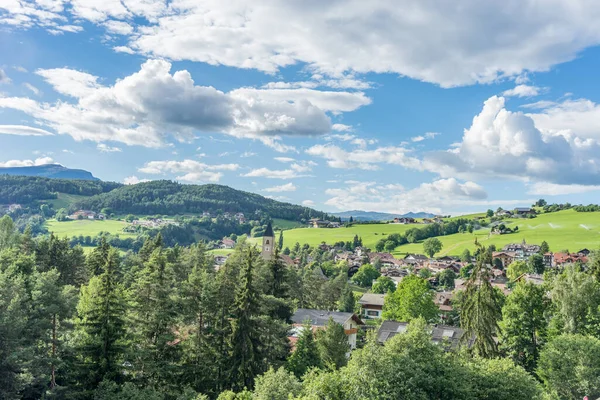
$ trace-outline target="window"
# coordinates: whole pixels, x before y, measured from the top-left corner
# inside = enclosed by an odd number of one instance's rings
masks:
[[[367,311],[367,315],[370,316],[379,316],[379,312],[377,311],[369,311],[371,310]]]
[[[269,240],[267,239],[265,243],[268,245],[269,244],[270,244]]]
[[[265,251],[269,252],[267,251],[269,251],[269,247],[265,247]]]

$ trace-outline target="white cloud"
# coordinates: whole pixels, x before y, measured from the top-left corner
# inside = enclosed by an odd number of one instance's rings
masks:
[[[63,149],[62,152],[64,153],[73,154],[75,153],[71,150],[67,149]]]
[[[352,131],[352,126],[338,123],[332,125],[332,130],[341,132],[345,132]]]
[[[0,84],[7,84],[11,82],[11,80],[8,76],[3,69],[0,68]]]
[[[410,168],[419,168],[420,161],[417,159],[406,154],[411,151],[402,147],[380,147],[372,150],[360,149],[356,149],[348,152],[337,146],[331,145],[315,145],[306,150],[306,154],[326,159],[329,166],[333,168],[373,170],[379,169],[378,164],[385,164],[398,165]]]
[[[566,132],[551,133],[540,131],[531,117],[520,112],[507,111],[504,106],[505,100],[501,97],[493,96],[486,101],[480,114],[475,117],[470,128],[466,129],[460,146],[444,152],[434,152],[427,155],[423,163],[423,167],[444,177],[461,177],[469,180],[474,177],[487,178],[507,178],[567,185],[577,184],[582,185],[593,185],[600,184],[600,144],[595,140],[582,138]]]
[[[130,34],[134,31],[133,27],[129,24],[125,22],[121,21],[110,20],[105,22],[104,25],[108,32],[120,35],[126,35]]]
[[[528,188],[527,193],[534,195],[559,195],[576,194],[583,193],[600,190],[600,185],[579,185],[575,184],[567,185],[563,185],[545,182],[538,182],[531,184]]]
[[[39,96],[41,95],[41,91],[37,88],[31,84],[26,82],[27,83],[23,83],[24,88],[25,87],[32,92],[37,96]]]
[[[5,134],[23,136],[51,136],[54,134],[42,129],[21,125],[0,125],[0,134]]]
[[[441,133],[435,132],[428,132],[423,135],[416,136],[411,138],[411,141],[414,142],[419,142],[423,141],[427,139],[433,139],[434,137],[439,135]]]
[[[289,183],[277,186],[267,188],[263,189],[263,191],[268,192],[291,192],[296,191],[297,187],[291,182]]]
[[[520,84],[512,89],[507,90],[503,92],[503,96],[508,97],[514,97],[512,96],[521,97],[533,97],[538,95],[541,91],[540,87],[525,85],[527,84]]]
[[[34,160],[11,160],[4,162],[0,162],[0,167],[20,167],[37,166],[49,164],[54,164],[54,160],[49,157],[41,157]]]
[[[19,72],[23,73],[27,73],[28,71],[27,69],[21,66],[13,66],[13,69]]]
[[[239,164],[224,164],[210,165],[192,160],[187,159],[183,161],[155,161],[147,162],[143,167],[138,169],[138,171],[146,174],[157,175],[163,175],[167,173],[179,174],[183,174],[176,177],[175,179],[190,182],[218,182],[223,175],[222,171],[235,171],[239,169]]]
[[[279,170],[272,170],[264,167],[262,168],[255,169],[245,174],[240,175],[246,177],[260,177],[272,179],[289,179],[308,176],[293,169]]]
[[[122,149],[117,147],[112,147],[107,145],[103,143],[99,143],[97,146],[97,149],[101,152],[105,153],[116,152],[122,152]]]
[[[550,102],[552,101],[539,102],[527,105],[526,108],[535,109],[540,109],[537,113],[526,114],[535,121],[535,125],[542,131],[552,135],[561,134],[575,135],[579,137],[600,140],[600,104],[598,104],[586,99],[568,99],[562,102]]]
[[[131,176],[124,178],[123,183],[127,185],[133,185],[139,183],[151,181],[148,179],[141,179],[134,175],[132,176]]]
[[[113,50],[118,53],[135,54],[135,51],[130,48],[126,46],[117,46],[113,47]]]
[[[431,183],[424,183],[413,189],[405,191],[401,185],[394,184],[377,186],[375,182],[353,182],[346,187],[326,190],[326,194],[332,196],[324,203],[339,210],[374,210],[400,214],[412,211],[416,212],[421,211],[439,213],[443,210],[451,210],[468,205],[487,205],[494,203],[486,200],[487,194],[483,188],[477,184],[469,181],[462,183],[453,178],[436,180]]]
[[[303,206],[309,207],[313,207],[315,206],[315,202],[312,200],[303,200],[302,203]]]
[[[139,71],[118,81],[112,86],[102,86],[97,77],[87,73],[64,68],[37,71],[57,92],[75,98],[75,103],[59,101],[53,104],[39,103],[30,99],[4,97],[0,99],[0,107],[17,109],[34,117],[38,122],[54,128],[57,132],[70,135],[77,140],[116,141],[130,145],[153,147],[163,146],[168,132],[178,141],[188,141],[195,137],[195,132],[218,132],[239,137],[255,139],[280,152],[295,151],[293,147],[283,144],[279,135],[310,135],[325,134],[331,130],[331,123],[327,113],[353,110],[371,101],[361,93],[335,92],[323,92],[308,89],[264,90],[245,88],[226,93],[219,91],[212,87],[196,85],[186,70],[170,73],[171,63],[159,60],[151,60],[144,63]]]
[[[287,163],[294,162],[295,160],[294,158],[286,157],[276,157],[273,159],[280,162]]]
[[[247,151],[243,153],[242,153],[240,157],[245,158],[252,157],[257,155],[258,154],[253,152]]]

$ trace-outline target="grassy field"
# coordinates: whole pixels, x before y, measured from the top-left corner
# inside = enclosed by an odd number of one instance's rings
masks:
[[[594,249],[600,247],[600,213],[579,213],[572,210],[540,215],[533,219],[512,219],[505,224],[512,228],[518,226],[518,232],[505,235],[489,235],[489,229],[476,230],[473,234],[462,233],[439,237],[444,246],[441,252],[435,256],[450,255],[459,255],[468,247],[472,252],[475,248],[474,239],[485,246],[494,244],[499,248],[510,243],[520,242],[524,239],[530,244],[540,244],[543,240],[547,241],[552,252],[567,250],[574,252],[583,248]],[[423,253],[423,243],[401,245],[392,254],[399,256],[409,253]]]
[[[136,234],[123,232],[123,228],[129,224],[123,221],[107,220],[80,220],[60,222],[53,220],[49,220],[46,224],[49,231],[52,232],[61,237],[66,236],[70,237],[82,235],[94,237],[102,231],[117,235],[123,238],[131,237],[135,238]]]
[[[76,195],[72,194],[58,193],[57,199],[46,201],[50,204],[52,204],[54,209],[57,210],[61,208],[67,208],[71,204],[79,200],[86,198],[86,196]]]
[[[329,244],[341,241],[351,241],[356,234],[362,238],[364,245],[373,249],[377,241],[389,234],[394,233],[402,233],[413,227],[418,227],[423,225],[385,224],[358,224],[350,227],[332,228],[321,228],[317,229],[313,228],[303,228],[284,231],[284,245],[291,248],[297,241],[301,244],[307,243],[313,246],[318,245],[324,241]]]
[[[303,226],[307,226],[301,223],[300,222],[274,218],[273,221],[273,227],[277,227],[281,228],[285,230],[303,227]]]

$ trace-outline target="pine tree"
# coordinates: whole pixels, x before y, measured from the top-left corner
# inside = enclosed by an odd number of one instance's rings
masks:
[[[111,249],[105,237],[103,236],[97,246],[97,247],[92,250],[87,257],[86,262],[89,274],[92,276],[96,276],[103,273],[103,269],[106,264],[108,260],[109,254]]]
[[[356,298],[351,288],[347,284],[343,290],[342,289],[342,294],[339,301],[339,311],[344,312],[353,312],[356,305]]]
[[[317,331],[317,343],[321,359],[324,366],[331,370],[338,369],[347,364],[347,356],[350,351],[350,346],[347,335],[345,334],[344,327],[340,324],[335,322],[331,316],[326,327],[327,328]]]
[[[255,376],[262,372],[262,366],[259,358],[260,344],[260,333],[256,319],[258,312],[258,293],[253,284],[253,275],[255,266],[258,261],[259,252],[254,248],[247,247],[240,274],[240,282],[237,288],[233,309],[232,330],[230,341],[231,351],[230,357],[231,367],[230,382],[233,389],[239,391],[246,387],[252,389]]]
[[[287,369],[295,374],[299,379],[311,368],[316,367],[318,368],[322,366],[322,362],[319,354],[319,350],[313,334],[312,327],[310,320],[304,322],[293,352],[289,357],[287,364]]]
[[[497,346],[495,341],[495,337],[499,329],[498,324],[501,314],[501,308],[496,294],[491,284],[491,273],[487,266],[491,261],[489,253],[481,246],[475,267],[466,283],[466,287],[463,295],[462,306],[460,312],[461,327],[464,331],[463,340],[469,340],[474,337],[473,351],[481,357],[491,358],[497,355]]]
[[[288,298],[289,286],[287,282],[287,268],[283,261],[279,256],[279,250],[276,248],[273,258],[267,262],[267,273],[265,279],[266,283],[265,294],[280,298]]]
[[[280,251],[281,249],[282,251],[284,242],[283,233],[283,228],[280,232],[280,234],[278,242],[278,247]]]
[[[123,291],[116,279],[116,272],[119,261],[118,251],[112,248],[102,274],[91,278],[87,286],[82,286],[79,303],[77,307],[78,318],[76,322],[79,352],[87,374],[84,379],[87,389],[93,389],[104,379],[118,381],[122,375],[121,368],[124,351],[123,340],[125,333],[125,322],[124,315],[126,307]]]

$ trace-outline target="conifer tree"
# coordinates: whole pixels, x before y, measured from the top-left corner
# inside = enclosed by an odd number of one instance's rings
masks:
[[[287,369],[295,374],[299,379],[311,368],[315,367],[320,368],[322,363],[316,341],[312,330],[311,321],[307,319],[304,323],[294,349],[293,353],[289,356],[287,364]]]
[[[339,310],[343,312],[353,312],[356,305],[356,298],[351,288],[347,284],[342,291],[341,297],[339,301]]]
[[[477,262],[469,278],[466,283],[466,288],[463,294],[462,306],[460,312],[461,327],[464,331],[463,340],[469,340],[474,337],[473,351],[481,357],[491,358],[497,355],[497,348],[495,337],[499,329],[498,322],[501,316],[501,307],[494,289],[491,284],[491,273],[487,266],[491,261],[491,256],[483,246],[478,246],[479,253],[477,258]]]
[[[79,302],[77,309],[78,316],[76,324],[79,352],[82,358],[81,362],[85,367],[86,375],[83,379],[87,388],[93,389],[104,379],[119,381],[122,375],[121,371],[124,352],[123,339],[125,335],[125,300],[122,288],[115,277],[119,261],[119,256],[117,250],[111,249],[102,274],[91,278],[88,285],[82,287]]]
[[[335,322],[331,316],[325,329],[322,329],[317,332],[317,343],[323,366],[331,370],[336,370],[347,364],[347,356],[350,351],[350,346],[347,335],[345,334],[344,327],[340,324]]]
[[[283,228],[280,232],[278,243],[278,249],[281,251],[283,248],[284,241],[283,234]]]
[[[232,388],[239,391],[244,388],[252,388],[255,376],[261,372],[262,364],[259,356],[260,348],[260,332],[259,327],[255,319],[258,313],[258,294],[253,283],[254,268],[258,260],[259,253],[254,247],[248,247],[245,252],[239,278],[240,282],[236,292],[233,310],[232,331],[230,340],[231,352],[230,358],[231,362],[231,371],[230,380]]]
[[[93,276],[99,275],[103,273],[103,269],[106,264],[108,260],[109,254],[111,249],[105,237],[102,237],[96,248],[91,251],[87,257],[86,262],[89,274]]]

